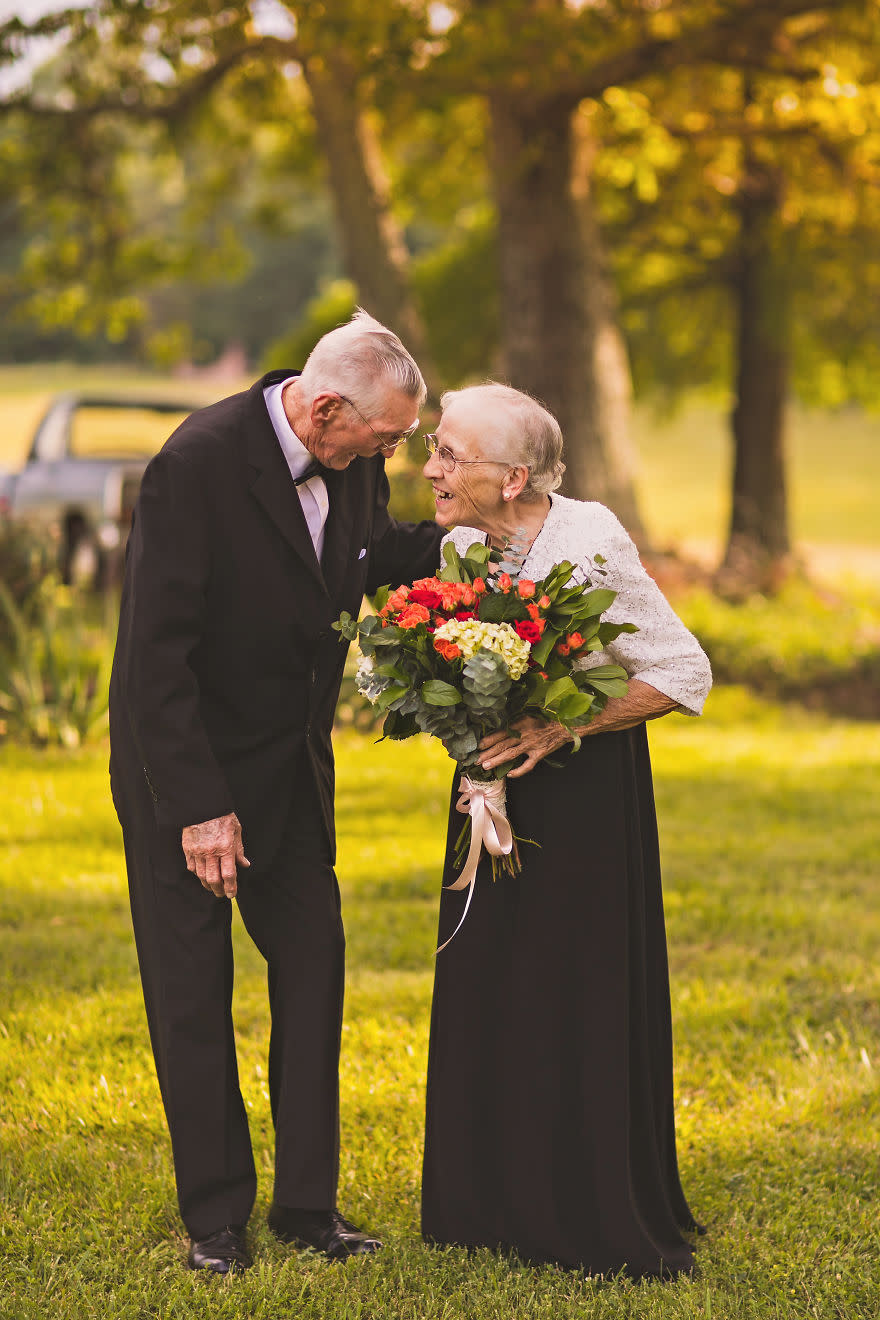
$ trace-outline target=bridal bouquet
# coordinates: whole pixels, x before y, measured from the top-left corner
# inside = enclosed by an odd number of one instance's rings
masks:
[[[514,725],[524,715],[559,722],[572,732],[575,750],[581,743],[574,730],[590,721],[611,698],[626,695],[626,671],[615,665],[583,667],[583,658],[625,632],[637,631],[635,625],[601,622],[617,593],[609,589],[571,581],[575,566],[564,560],[538,582],[519,576],[516,561],[497,563],[498,553],[477,542],[462,557],[450,541],[444,547],[444,566],[437,576],[416,581],[412,587],[381,588],[374,599],[374,612],[358,622],[345,612],[334,626],[348,641],[357,641],[362,655],[357,674],[357,687],[384,715],[383,735],[398,741],[422,732],[438,737],[462,773],[458,810],[467,815],[457,846],[456,866],[468,857],[461,876],[450,888],[469,889],[466,916],[482,846],[492,855],[493,878],[501,868],[514,875],[520,868],[516,844],[505,810],[504,779],[517,757],[489,772],[479,765],[479,743],[484,734]],[[603,557],[594,556],[595,576],[604,576]]]

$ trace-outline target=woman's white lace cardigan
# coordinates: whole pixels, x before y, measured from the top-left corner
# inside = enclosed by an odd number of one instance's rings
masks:
[[[622,635],[602,652],[590,653],[582,663],[589,666],[611,663],[621,664],[631,678],[638,678],[676,702],[683,714],[700,715],[712,682],[710,662],[697,641],[680,620],[641,563],[635,544],[615,515],[607,507],[595,502],[581,502],[553,493],[549,513],[524,562],[522,576],[537,580],[543,578],[557,562],[568,560],[575,565],[575,579],[582,582],[589,577],[594,586],[607,587],[619,593],[604,617],[611,622],[631,622],[638,626],[640,632]],[[472,527],[457,527],[444,541],[452,540],[461,554],[475,542],[485,540],[484,533]],[[606,577],[597,575],[593,557],[598,554],[605,558]]]

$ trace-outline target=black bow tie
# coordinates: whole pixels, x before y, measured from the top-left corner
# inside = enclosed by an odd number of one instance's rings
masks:
[[[295,487],[303,484],[315,476],[323,475],[325,471],[324,467],[314,459],[301,474],[294,478]]]

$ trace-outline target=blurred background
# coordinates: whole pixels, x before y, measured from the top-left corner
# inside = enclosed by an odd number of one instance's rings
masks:
[[[69,588],[118,585],[127,522],[144,461],[189,409],[239,388],[270,366],[301,366],[314,340],[361,305],[397,330],[419,359],[431,387],[427,423],[443,388],[496,375],[534,393],[559,415],[567,441],[566,493],[611,504],[710,651],[721,676],[821,704],[828,689],[854,713],[875,713],[880,536],[877,512],[880,379],[880,84],[875,3],[719,4],[673,0],[492,0],[482,3],[251,0],[109,0],[62,9],[50,0],[0,5],[0,523],[3,619],[0,719],[27,736],[23,705],[55,680],[9,675],[41,650],[32,637],[43,613],[92,630],[83,693],[101,689],[94,650],[110,620]],[[397,513],[414,517],[430,512],[417,441],[392,464]]]

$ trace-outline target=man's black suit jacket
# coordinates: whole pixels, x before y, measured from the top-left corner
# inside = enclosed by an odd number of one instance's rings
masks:
[[[156,829],[170,842],[169,832],[234,811],[241,820],[245,850],[253,865],[269,865],[277,852],[306,750],[334,852],[333,808],[334,774],[330,734],[347,648],[330,626],[343,609],[356,614],[365,591],[432,573],[439,562],[440,531],[434,523],[398,524],[387,514],[388,486],[382,458],[356,459],[346,470],[326,473],[329,511],[321,566],[317,560],[300,501],[265,405],[264,387],[296,373],[271,372],[249,390],[194,413],[147,466],[129,540],[110,696],[112,791],[122,825],[148,847]]]

